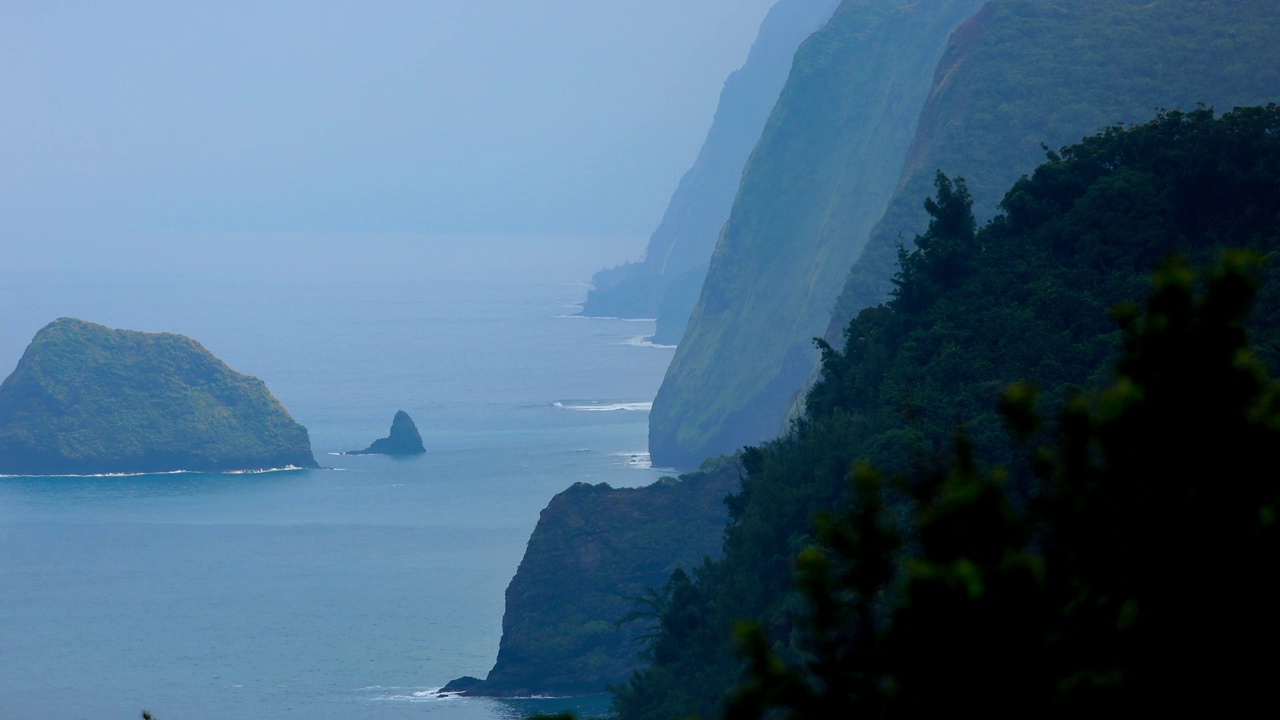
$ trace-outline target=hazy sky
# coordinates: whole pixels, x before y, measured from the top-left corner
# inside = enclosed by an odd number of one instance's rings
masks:
[[[299,0],[209,1],[0,0],[0,247],[48,233],[174,232],[649,233],[707,131],[722,81],[742,62],[771,0],[449,0],[337,2]]]

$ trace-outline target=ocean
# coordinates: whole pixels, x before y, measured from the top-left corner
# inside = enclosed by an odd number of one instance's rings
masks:
[[[177,332],[195,338],[234,369],[261,378],[310,434],[317,460],[327,469],[234,475],[186,474],[60,478],[0,477],[0,717],[137,718],[145,708],[158,720],[238,718],[446,718],[494,720],[569,709],[585,714],[607,709],[607,698],[499,700],[433,697],[430,691],[461,675],[485,676],[497,654],[505,592],[541,510],[554,494],[579,481],[641,487],[665,474],[647,463],[647,410],[674,351],[644,343],[653,322],[574,317],[592,271],[638,254],[642,239],[414,238],[293,238],[282,240],[206,237],[195,256],[172,249],[134,256],[98,252],[94,260],[3,275],[0,281],[0,371],[7,376],[36,330],[59,316],[72,316],[120,328]],[[414,417],[429,452],[409,459],[340,455],[384,436],[399,408]]]

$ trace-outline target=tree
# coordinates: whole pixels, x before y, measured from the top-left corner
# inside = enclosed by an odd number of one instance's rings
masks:
[[[787,664],[756,626],[739,630],[751,680],[731,698],[726,718],[824,718],[866,713],[888,717],[973,709],[996,715],[1094,714],[1126,707],[1152,714],[1193,711],[1217,715],[1252,715],[1267,710],[1278,667],[1273,651],[1280,636],[1280,541],[1275,530],[1280,488],[1272,454],[1280,444],[1280,391],[1251,353],[1243,323],[1257,285],[1258,256],[1232,252],[1214,273],[1197,274],[1179,259],[1168,260],[1156,271],[1146,311],[1124,306],[1114,313],[1125,334],[1124,350],[1110,385],[1094,397],[1076,396],[1062,409],[1059,428],[1048,444],[1033,443],[1039,426],[1034,388],[1018,383],[1004,390],[1000,405],[1010,428],[1022,441],[1041,487],[1028,508],[1018,508],[1006,491],[1008,471],[978,467],[962,435],[947,469],[899,485],[917,498],[913,520],[905,529],[907,557],[895,571],[885,563],[895,550],[893,518],[882,501],[886,484],[867,466],[853,471],[857,501],[843,516],[818,523],[818,542],[797,557],[798,583],[809,604],[797,641],[801,662]]]
[[[910,251],[900,244],[898,248],[899,271],[893,279],[895,304],[918,308],[972,271],[977,252],[977,224],[972,212],[973,201],[964,178],[958,177],[952,180],[939,170],[935,177],[935,197],[926,199],[923,206],[931,218],[926,233],[915,237],[915,249]],[[928,295],[922,294],[922,290],[930,291]]]

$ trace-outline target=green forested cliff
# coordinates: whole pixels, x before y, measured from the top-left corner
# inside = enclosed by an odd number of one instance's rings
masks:
[[[844,1],[827,26],[802,45],[786,87],[749,162],[692,320],[651,414],[651,450],[657,463],[692,467],[705,457],[785,434],[744,454],[748,475],[733,503],[725,559],[665,585],[663,601],[671,611],[649,649],[655,663],[617,696],[623,718],[714,717],[723,693],[738,681],[743,663],[729,639],[736,619],[755,618],[778,647],[806,647],[796,634],[806,600],[789,580],[793,557],[811,538],[810,519],[847,501],[849,472],[857,458],[873,460],[883,473],[937,477],[959,423],[980,461],[1011,466],[1010,505],[1024,510],[1035,481],[1032,462],[1009,437],[995,402],[1002,388],[1020,378],[1035,380],[1048,426],[1075,390],[1106,385],[1124,333],[1107,317],[1113,303],[1146,296],[1151,269],[1167,249],[1177,248],[1198,265],[1212,264],[1214,248],[1238,244],[1274,249],[1272,149],[1242,115],[1221,126],[1200,113],[1166,115],[1155,130],[1122,131],[1116,122],[1146,120],[1162,107],[1192,110],[1201,102],[1223,111],[1280,97],[1280,6],[1265,2],[1001,0],[960,4]],[[1280,290],[1267,279],[1250,322],[1259,356],[1273,368],[1280,355]],[[919,69],[917,110],[906,114],[908,68],[927,42],[917,23],[940,8],[954,10],[953,31],[939,30],[934,58]],[[1051,160],[999,205],[1003,192],[1045,158],[1046,147],[1060,147],[1108,126],[1108,133]],[[926,238],[943,237],[942,261],[927,272],[910,251],[927,224]],[[931,281],[906,281],[892,307],[873,307],[889,297],[902,260],[900,280],[950,267]],[[788,401],[809,412],[789,431],[781,420]],[[797,393],[820,355],[822,380],[810,394]],[[945,277],[972,272],[973,264],[992,265],[953,289]],[[884,511],[903,521],[913,510],[900,501]],[[915,295],[944,287],[947,303]],[[847,349],[843,332],[856,314],[854,341]],[[1225,127],[1258,144],[1232,144]],[[979,232],[978,225],[999,213],[1005,218]],[[825,329],[826,349],[808,344]],[[935,192],[932,216],[920,201]]]
[[[1001,705],[1006,697],[1085,708],[1120,701],[1175,708],[1180,697],[1216,702],[1226,715],[1244,709],[1266,689],[1274,661],[1249,670],[1229,647],[1249,636],[1266,645],[1278,638],[1269,605],[1275,589],[1277,483],[1260,458],[1274,434],[1277,392],[1262,372],[1280,358],[1280,110],[1273,105],[1214,116],[1213,111],[1170,112],[1133,128],[1112,127],[1056,154],[1005,194],[997,218],[978,229],[967,182],[935,174],[935,197],[927,203],[929,229],[901,253],[891,302],[863,310],[848,326],[843,348],[823,347],[823,375],[808,396],[805,414],[785,436],[745,451],[743,488],[731,500],[723,557],[669,595],[665,631],[652,640],[653,665],[634,676],[614,700],[623,719],[717,716],[746,664],[731,640],[735,622],[752,619],[760,631],[744,636],[757,659],[755,682],[735,711],[776,704],[806,718],[851,706],[918,712],[954,696],[985,704],[991,712],[1048,713],[1050,705]],[[1150,272],[1170,251],[1201,267],[1217,262],[1225,248],[1252,248],[1267,266],[1252,312],[1239,324],[1249,295],[1238,259],[1206,295],[1185,265],[1171,264],[1150,285]],[[793,558],[814,539],[813,517],[842,507],[865,519],[854,534],[822,532],[830,562],[852,561],[841,592],[813,554],[803,555],[804,593],[792,585]],[[908,480],[895,491],[852,471],[860,460]],[[1003,671],[985,676],[965,653],[989,642]],[[1004,413],[1041,452],[1027,452],[1005,429],[997,401],[1009,386]],[[1035,434],[1029,398],[1034,385],[1047,424]],[[1152,659],[1177,658],[1178,673],[1153,672]],[[957,427],[965,433],[958,463],[947,466]],[[1071,500],[1044,516],[1029,515],[1056,496]],[[778,662],[806,670],[789,681]],[[1254,355],[1243,351],[1245,328],[1253,335]],[[1133,304],[1152,294],[1145,316]]]
[[[659,225],[650,239],[643,259],[597,273],[582,310],[583,315],[658,319],[655,342],[672,345],[680,339],[706,272],[707,265],[741,179],[743,167],[786,80],[797,45],[829,18],[840,0],[779,0],[766,16],[745,63],[726,80],[711,127],[696,160],[680,182]]]
[[[177,334],[118,330],[70,318],[55,320],[37,333],[13,372],[0,386],[0,474],[85,474],[187,470],[220,471],[286,467],[316,467],[307,430],[292,419],[261,380],[234,372],[195,341]]]
[[[1111,123],[1137,121],[1162,108],[1192,109],[1200,102],[1222,110],[1280,99],[1280,5],[1249,0],[1129,0],[1089,3],[1066,0],[993,0],[957,29],[933,73],[927,102],[912,123],[914,138],[892,176],[871,190],[889,195],[871,214],[841,219],[823,229],[833,249],[816,263],[803,232],[789,230],[764,247],[744,247],[736,254],[728,227],[704,286],[703,300],[659,394],[651,420],[651,449],[656,462],[692,466],[704,455],[727,452],[778,433],[785,410],[810,375],[818,355],[807,345],[809,335],[822,335],[837,345],[840,331],[859,309],[878,303],[888,295],[898,239],[909,240],[926,222],[920,205],[938,169],[968,178],[979,220],[993,215],[1002,190],[1037,164],[1042,144],[1058,148]],[[750,217],[770,199],[806,190],[822,166],[818,161],[758,170],[754,158],[744,179],[744,191],[753,181],[774,189],[762,199],[739,196],[734,216]],[[813,103],[862,96],[860,66],[849,66],[843,79],[831,78],[826,91],[808,96]],[[792,135],[824,134],[823,112],[792,112]],[[791,204],[809,224],[826,215],[828,205]],[[824,291],[827,273],[842,274],[842,290]],[[893,58],[900,62],[916,49],[902,43]],[[837,154],[843,147],[831,142],[823,147]],[[844,261],[852,247],[858,263]]]
[[[1138,122],[1160,108],[1190,110],[1202,104],[1222,110],[1280,100],[1280,4],[1247,0],[1123,0],[1082,4],[1073,0],[994,0],[955,37],[938,68],[930,98],[892,201],[870,234],[862,254],[849,273],[830,321],[825,339],[837,343],[841,330],[860,309],[881,303],[890,292],[898,240],[916,235],[926,220],[918,199],[929,193],[937,169],[968,178],[977,218],[991,218],[1006,187],[1041,162],[1042,146],[1061,147],[1114,122]]]
[[[952,29],[981,5],[981,0],[947,0],[917,4],[902,0],[844,1],[826,26],[800,46],[784,90],[745,169],[732,210],[722,232],[687,329],[654,403],[650,418],[650,450],[656,464],[693,467],[708,455],[732,452],[744,443],[765,440],[779,431],[786,406],[811,369],[816,356],[809,340],[823,331],[840,286],[866,234],[887,203],[906,154],[936,64]]]
[[[854,503],[816,520],[817,542],[797,554],[797,586],[805,601],[788,649],[773,646],[760,624],[741,625],[736,635],[749,660],[748,681],[727,702],[726,720],[823,720],[834,717],[929,717],[967,709],[991,717],[1095,717],[1135,711],[1158,716],[1268,717],[1279,665],[1270,650],[1279,641],[1280,487],[1270,455],[1280,439],[1280,389],[1250,346],[1244,320],[1257,288],[1258,254],[1232,250],[1209,272],[1197,271],[1175,256],[1156,269],[1146,309],[1126,305],[1115,317],[1123,330],[1122,349],[1109,385],[1068,402],[1053,433],[1037,433],[1036,390],[1026,384],[1012,384],[999,396],[1002,412],[1029,472],[979,463],[961,434],[952,460],[937,469],[892,484],[866,464],[853,471]],[[1038,486],[1029,499],[1010,491],[1013,481],[1033,475]]]

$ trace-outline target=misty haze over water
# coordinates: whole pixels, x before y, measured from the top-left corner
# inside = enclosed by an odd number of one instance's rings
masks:
[[[159,2],[96,4],[19,0],[0,9],[0,85],[7,99],[0,138],[0,177],[6,245],[22,246],[13,235],[79,233],[142,231],[573,235],[649,233],[704,136],[724,77],[741,64],[770,1],[670,0],[638,4],[586,0],[346,3],[232,2],[199,7]]]
[[[317,459],[331,469],[247,475],[161,475],[115,478],[0,478],[0,653],[0,706],[6,715],[54,714],[60,717],[129,717],[146,707],[158,717],[373,717],[506,718],[530,709],[527,703],[431,698],[428,693],[456,676],[486,674],[498,649],[505,591],[543,505],[574,481],[644,486],[662,474],[643,465],[648,413],[634,410],[654,394],[672,351],[631,343],[653,323],[571,317],[583,285],[571,279],[600,257],[595,245],[578,245],[578,262],[551,276],[488,275],[481,262],[421,265],[416,278],[388,281],[355,270],[344,280],[281,277],[276,283],[232,281],[86,282],[0,285],[0,302],[15,311],[0,344],[9,359],[22,349],[13,325],[32,333],[47,315],[90,315],[107,323],[186,331],[233,367],[260,377],[310,434]],[[333,455],[383,436],[396,409],[406,409],[416,420],[429,452],[409,459]],[[472,241],[472,247],[538,272],[541,247],[490,239]],[[592,405],[619,405],[614,412],[576,410]]]
[[[528,707],[485,701],[426,702],[420,694],[462,673],[484,675],[496,654],[503,594],[539,512],[553,494],[578,481],[642,486],[661,475],[635,461],[645,449],[646,412],[672,351],[635,343],[653,324],[570,318],[593,270],[636,257],[707,130],[723,78],[743,61],[768,0],[639,3],[472,1],[423,3],[221,3],[198,8],[162,3],[15,2],[0,8],[0,270],[0,360],[7,375],[38,328],[62,314],[129,329],[189,334],[239,371],[260,377],[310,433],[318,460],[343,470],[237,477],[0,479],[0,714],[111,718],[149,708],[161,719],[179,717],[514,717]],[[380,437],[400,407],[418,420],[429,454],[410,462],[328,456]],[[574,402],[618,404],[616,412],[574,412]]]

